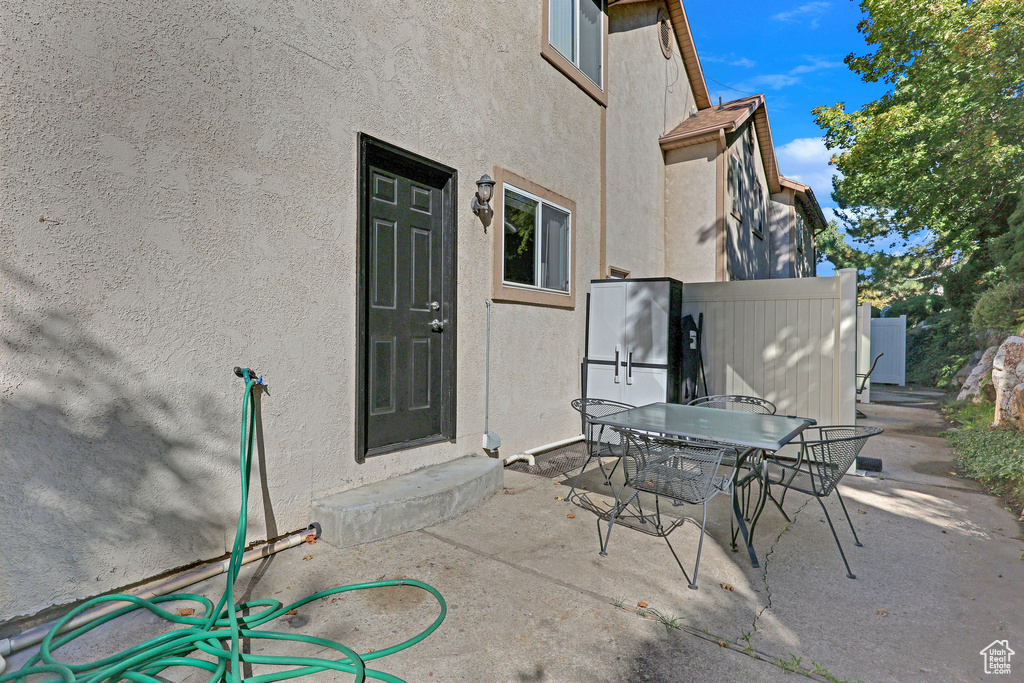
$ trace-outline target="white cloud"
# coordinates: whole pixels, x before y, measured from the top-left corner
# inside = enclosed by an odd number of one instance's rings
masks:
[[[784,176],[810,186],[822,207],[827,219],[834,217],[834,203],[831,199],[832,183],[832,176],[838,173],[828,162],[834,152],[826,148],[822,138],[797,138],[777,148],[776,152],[780,171]]]
[[[829,9],[832,3],[820,1],[812,1],[804,4],[791,10],[779,13],[771,17],[775,20],[790,23],[798,22],[806,20],[810,23],[810,28],[814,29],[818,27],[820,19]]]
[[[746,57],[738,56],[731,52],[729,55],[702,55],[701,61],[707,63],[721,63],[736,67],[751,68],[755,66],[756,62]]]
[[[771,90],[778,90],[793,85],[799,84],[802,80],[798,77],[787,74],[764,74],[753,77],[748,83],[754,86],[754,89],[761,87]]]
[[[788,73],[792,75],[811,73],[819,70],[843,67],[846,65],[842,62],[836,62],[817,57],[807,57],[810,63],[797,66]]]

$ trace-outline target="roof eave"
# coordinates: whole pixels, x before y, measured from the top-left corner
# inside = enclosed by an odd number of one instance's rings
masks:
[[[697,108],[699,110],[710,108],[712,104],[692,35],[682,0],[668,0],[667,3],[673,28],[680,50],[684,65]]]

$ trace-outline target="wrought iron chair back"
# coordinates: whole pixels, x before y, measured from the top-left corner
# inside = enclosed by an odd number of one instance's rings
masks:
[[[592,422],[593,419],[608,416],[636,406],[606,399],[588,398],[578,398],[571,401],[571,406],[580,413],[583,423],[583,430],[587,451],[587,457],[569,492],[567,499],[573,495],[580,478],[592,459],[597,458],[599,467],[605,477],[605,485],[610,486],[610,479],[618,465],[617,461],[610,472],[605,472],[600,457],[621,457],[623,443],[619,434],[610,429],[605,429],[604,425],[597,425]]]
[[[606,430],[602,433],[603,425],[596,425],[592,423],[592,419],[608,416],[635,407],[632,405],[605,399],[587,398],[579,398],[571,400],[571,406],[580,413],[584,423],[584,433],[588,442],[588,446],[598,438],[608,438],[603,443],[620,446],[622,442],[619,435],[611,430]]]
[[[765,497],[771,499],[781,511],[788,490],[795,490],[815,497],[821,506],[845,565],[848,578],[856,578],[852,572],[827,509],[822,499],[835,492],[845,515],[857,546],[861,545],[838,487],[839,482],[853,464],[857,456],[870,437],[882,433],[882,428],[862,425],[843,425],[825,426],[810,426],[801,434],[800,453],[796,463],[784,462],[775,458],[766,458],[764,475],[766,488]],[[770,490],[772,486],[782,486],[785,490],[781,499],[776,500]]]
[[[714,490],[717,472],[723,458],[731,449],[708,444],[696,444],[690,441],[652,436],[628,430],[616,430],[627,444],[623,461],[627,484],[634,489],[670,498],[684,503],[701,504],[713,497],[718,491]]]
[[[776,414],[776,406],[767,400],[752,396],[738,395],[714,395],[696,398],[690,401],[688,405],[694,406],[763,414]]]
[[[803,491],[816,496],[828,496],[835,489],[843,475],[849,470],[868,438],[882,432],[881,428],[866,426],[817,426],[808,428],[803,434],[804,438],[801,443],[802,458],[806,464],[806,471],[809,476],[810,489]],[[799,491],[798,486],[789,486]]]
[[[726,479],[716,476],[724,455],[733,452],[730,448],[658,436],[627,430],[616,429],[626,447],[622,459],[627,484],[633,491],[623,502],[624,485],[617,493],[615,506],[608,521],[608,530],[602,545],[601,554],[606,555],[610,537],[618,516],[636,499],[641,522],[647,524],[646,517],[652,517],[654,534],[664,538],[678,565],[688,579],[690,588],[695,590],[707,518],[707,502],[718,493],[724,491]],[[668,539],[669,534],[686,520],[681,516],[674,517],[666,524],[662,523],[660,499],[663,497],[679,503],[702,504],[703,515],[700,527],[701,531],[692,578],[688,573]],[[646,515],[640,507],[638,498],[640,492],[655,494],[655,515]]]

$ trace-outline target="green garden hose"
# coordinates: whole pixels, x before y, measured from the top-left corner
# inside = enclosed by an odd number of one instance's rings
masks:
[[[201,594],[180,593],[146,599],[124,594],[106,595],[86,601],[59,620],[41,642],[39,652],[31,657],[20,670],[0,676],[0,682],[17,681],[24,683],[29,676],[56,674],[45,682],[96,683],[126,680],[142,683],[162,683],[157,676],[168,667],[189,667],[210,672],[209,682],[239,683],[244,680],[254,683],[269,683],[332,670],[352,674],[357,683],[369,678],[392,683],[404,683],[399,677],[365,667],[366,663],[406,649],[422,641],[438,628],[446,616],[447,606],[440,592],[426,583],[410,579],[378,581],[346,585],[318,592],[288,605],[271,599],[254,600],[235,605],[234,586],[240,569],[246,538],[249,482],[254,438],[255,404],[252,391],[263,382],[248,368],[239,371],[246,384],[243,400],[240,459],[242,501],[225,589],[216,606]],[[415,636],[393,646],[360,654],[340,643],[325,638],[260,629],[264,625],[292,610],[319,599],[355,590],[394,586],[413,586],[426,591],[437,599],[440,613],[430,626]],[[58,649],[100,625],[140,608],[181,627],[129,648],[115,655],[84,664],[66,664],[54,657]],[[259,655],[241,652],[242,639],[288,641],[332,649],[340,656],[336,659],[293,655]],[[126,607],[63,634],[61,629],[80,613],[109,602],[126,602]],[[201,616],[181,616],[161,609],[160,603],[184,600],[198,603],[202,608]],[[243,679],[242,663],[290,667]],[[208,658],[196,657],[197,651]]]

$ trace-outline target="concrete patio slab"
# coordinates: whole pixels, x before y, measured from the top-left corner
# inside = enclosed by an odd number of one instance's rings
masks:
[[[544,478],[506,471],[503,490],[473,511],[434,527],[344,549],[322,543],[296,548],[245,568],[236,590],[246,597],[292,600],[334,585],[387,578],[414,577],[437,587],[449,602],[449,615],[438,631],[417,646],[375,663],[379,668],[409,681],[767,681],[796,680],[782,668],[783,661],[849,681],[986,681],[980,650],[995,640],[1006,640],[1016,652],[1024,652],[1024,544],[1016,517],[974,485],[937,469],[926,476],[915,469],[925,462],[949,463],[950,455],[934,435],[915,433],[913,425],[941,426],[926,396],[904,395],[899,404],[866,405],[867,422],[887,428],[886,436],[870,440],[864,454],[884,460],[883,478],[846,477],[841,488],[864,546],[855,547],[836,500],[826,499],[857,580],[848,579],[818,502],[792,494],[785,503],[794,521],[788,525],[776,509],[766,510],[754,541],[763,566],[753,569],[745,553],[730,550],[728,500],[720,495],[711,506],[697,591],[689,590],[664,541],[627,528],[615,528],[607,557],[600,557],[595,515],[564,499],[569,487]],[[427,593],[406,587],[355,592],[303,607],[272,627],[338,639],[360,651],[385,647],[417,633],[436,616],[436,605]],[[165,627],[143,613],[106,627],[68,650],[77,658],[120,649]],[[686,524],[671,537],[684,562],[692,562],[697,540],[696,525]],[[611,500],[599,477],[588,472],[581,480],[592,503]],[[223,587],[223,576],[192,589],[216,597]],[[168,670],[168,681],[200,681],[200,675]],[[1024,681],[1024,654],[1011,673],[1000,680]],[[321,673],[316,681],[352,680]],[[648,605],[647,619],[636,613],[640,601]],[[674,510],[692,515],[700,510],[688,507]],[[27,655],[12,658],[12,669]]]

